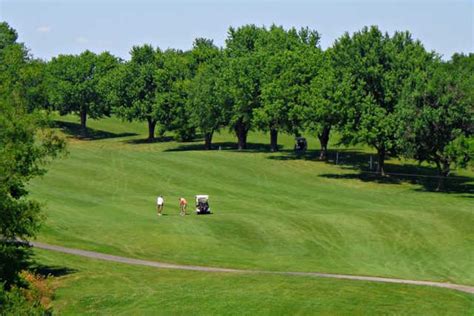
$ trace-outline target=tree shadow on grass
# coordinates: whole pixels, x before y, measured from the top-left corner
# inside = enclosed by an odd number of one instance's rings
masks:
[[[106,131],[94,129],[88,127],[85,134],[83,134],[80,124],[78,123],[59,121],[55,121],[54,123],[56,127],[61,129],[65,134],[71,137],[83,140],[98,140],[103,139],[124,137],[131,136],[135,136],[139,134],[133,133],[114,133]]]
[[[269,144],[257,143],[247,143],[247,148],[243,150],[239,151],[235,142],[216,142],[212,144],[212,150],[220,150],[240,152],[244,153],[267,152],[271,152],[271,148]],[[204,143],[193,143],[189,144],[183,144],[176,147],[165,150],[169,152],[190,151],[202,151],[206,150]],[[283,146],[279,146],[280,150]]]
[[[358,151],[343,149],[339,149],[335,150],[328,150],[327,156],[327,160],[323,161],[319,160],[320,150],[308,150],[305,152],[296,152],[293,150],[286,150],[280,151],[280,155],[274,155],[267,157],[268,159],[285,161],[292,160],[305,160],[312,161],[318,163],[324,163],[339,164],[342,168],[357,169],[368,169],[368,162],[370,158],[370,154]]]
[[[389,175],[383,176],[374,172],[375,164],[377,159],[376,155],[359,151],[340,149],[333,149],[328,152],[328,160],[325,162],[318,160],[319,154],[319,150],[309,151],[303,154],[298,154],[294,152],[288,151],[280,155],[273,155],[266,158],[276,160],[294,160],[298,159],[312,161],[322,163],[337,164],[341,169],[352,170],[356,173],[344,174],[322,174],[321,177],[336,179],[356,179],[365,182],[371,182],[389,184],[398,184],[407,183],[420,185],[419,191],[437,192],[439,178],[436,168],[428,166],[423,166],[411,163],[398,164],[386,163],[384,168]],[[452,176],[444,179],[441,193],[452,193],[463,194],[462,197],[474,198],[474,178],[463,176]],[[373,169],[370,169],[370,161],[372,156]]]
[[[70,268],[58,266],[52,266],[37,264],[33,265],[32,265],[30,269],[36,274],[38,274],[44,277],[52,276],[54,277],[58,277],[67,275],[72,274],[78,272],[78,270]]]
[[[371,182],[387,184],[397,184],[408,183],[422,186],[416,191],[434,192],[463,194],[462,197],[474,198],[474,179],[467,177],[457,176],[444,179],[442,190],[438,191],[438,178],[433,178],[425,176],[404,174],[402,175],[392,173],[386,176],[381,176],[375,173],[359,172],[361,173],[341,174],[322,174],[319,176],[334,179],[344,179],[359,180],[365,182]]]
[[[161,136],[159,137],[155,137],[155,138],[151,140],[146,138],[147,139],[137,139],[125,140],[124,142],[128,144],[138,145],[140,144],[144,144],[161,143],[174,141],[174,138],[171,136]]]

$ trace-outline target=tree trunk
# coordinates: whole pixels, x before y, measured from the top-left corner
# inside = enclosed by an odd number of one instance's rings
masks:
[[[80,113],[80,121],[81,133],[83,136],[87,135],[87,129],[86,125],[87,119],[87,112],[85,108],[81,108]]]
[[[378,155],[378,159],[377,172],[383,176],[387,175],[385,173],[384,167],[385,155],[386,154],[385,150],[385,146],[382,145],[380,148],[377,148]]]
[[[442,163],[442,167],[440,162],[436,162],[437,167],[439,176],[438,180],[438,184],[436,190],[436,191],[440,191],[444,190],[445,179],[449,176],[450,170],[450,166],[449,162],[445,161]]]
[[[204,134],[205,142],[205,150],[211,150],[212,148],[212,143],[213,131],[209,132]]]
[[[329,138],[330,132],[331,127],[324,127],[322,133],[317,135],[320,142],[321,149],[320,153],[319,160],[326,160],[327,158],[327,151]]]
[[[238,151],[243,150],[247,148],[247,133],[248,132],[244,131],[238,134]]]
[[[236,126],[235,129],[238,140],[238,149],[239,151],[247,148],[247,135],[248,131],[245,127],[243,123],[239,122]]]
[[[276,129],[271,129],[270,132],[270,141],[271,151],[274,152],[278,151],[278,130]]]
[[[154,120],[150,118],[147,119],[148,127],[148,141],[153,141],[155,138],[155,134],[156,120]]]

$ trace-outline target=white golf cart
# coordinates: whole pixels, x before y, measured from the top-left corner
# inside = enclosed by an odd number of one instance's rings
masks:
[[[196,204],[196,214],[199,215],[207,214],[211,214],[211,208],[210,210],[208,199],[209,201],[209,196],[207,195],[197,195],[195,196]]]

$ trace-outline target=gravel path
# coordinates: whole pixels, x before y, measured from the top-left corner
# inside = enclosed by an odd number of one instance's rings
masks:
[[[283,272],[273,271],[251,270],[246,270],[210,267],[172,264],[152,261],[136,259],[83,250],[47,244],[39,242],[30,242],[31,245],[37,248],[75,255],[102,260],[134,265],[139,265],[159,268],[170,269],[198,271],[211,272],[238,273],[255,273],[264,274],[287,275],[330,278],[341,279],[365,281],[417,285],[446,288],[468,293],[474,294],[474,286],[461,285],[457,284],[438,282],[410,280],[378,277],[335,274],[311,272]]]

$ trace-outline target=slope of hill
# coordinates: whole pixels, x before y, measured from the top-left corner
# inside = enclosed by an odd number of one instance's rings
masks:
[[[269,153],[267,136],[257,133],[249,135],[250,149],[244,152],[232,150],[234,138],[227,133],[217,134],[215,141],[220,150],[203,151],[201,143],[176,143],[169,138],[153,143],[143,142],[145,132],[143,124],[125,123],[111,118],[90,122],[91,140],[70,139],[69,156],[53,163],[47,175],[31,184],[33,197],[46,203],[47,219],[38,240],[49,243],[119,255],[175,263],[234,268],[288,271],[311,271],[380,276],[474,284],[474,267],[472,263],[474,252],[474,203],[472,171],[464,171],[447,193],[431,192],[429,178],[413,184],[413,178],[392,176],[384,179],[358,172],[360,167],[367,168],[370,152],[366,149],[337,149],[339,165],[314,160],[316,144],[315,138],[309,138],[310,152],[306,157],[296,157],[292,152],[292,137],[281,136],[282,152]],[[202,217],[193,215],[179,217],[178,198],[184,195],[192,204],[193,196],[200,193],[209,194],[214,215]],[[433,175],[431,168],[390,160],[386,169],[403,173],[414,172]],[[155,198],[162,193],[166,199],[165,216],[158,218],[155,211]],[[72,117],[65,117],[59,123],[66,132],[73,134],[77,126]],[[388,290],[391,285],[380,285],[380,291]],[[48,256],[49,262],[60,255]],[[330,286],[331,281],[324,280],[324,286]],[[119,267],[120,273],[128,268]]]

